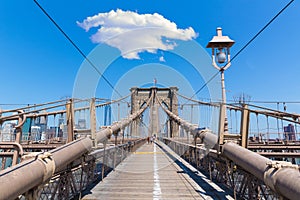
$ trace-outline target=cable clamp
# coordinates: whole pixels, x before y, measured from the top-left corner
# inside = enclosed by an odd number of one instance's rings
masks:
[[[298,171],[299,167],[300,166],[290,163],[292,162],[282,161],[270,161],[265,164],[271,168],[279,169],[284,168],[288,168],[297,169]]]
[[[275,185],[277,180],[277,176],[276,175],[280,170],[281,169],[286,168],[299,169],[298,165],[295,165],[290,162],[282,161],[269,161],[265,164],[269,167],[265,170],[264,175],[264,182],[274,191],[276,191]]]
[[[49,152],[44,152],[43,154],[39,154],[37,158],[40,161],[44,164],[44,171],[43,182],[45,182],[49,180],[53,175],[55,171],[55,163],[52,157],[52,154]]]

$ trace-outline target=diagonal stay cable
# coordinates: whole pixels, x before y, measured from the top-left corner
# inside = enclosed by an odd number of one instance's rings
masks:
[[[291,5],[294,1],[295,0],[292,0],[282,8],[271,20],[252,37],[237,53],[231,58],[231,62],[243,51],[261,34],[271,23]],[[204,85],[193,94],[191,98],[192,98],[196,95],[203,89],[216,77],[219,72],[218,72],[212,76]],[[183,105],[187,104],[189,101],[188,99]]]
[[[287,5],[286,3],[286,6],[281,9],[269,22],[261,29],[260,30],[256,35],[252,37],[253,38],[249,40],[236,54],[232,57],[231,62],[246,48],[247,48],[247,45],[248,47],[250,43],[251,43],[265,30],[278,16],[283,13],[283,11],[287,9],[293,2],[295,0],[291,0]]]
[[[176,93],[176,94],[184,99],[188,100],[195,103],[202,105],[213,106],[218,106],[220,105],[216,102],[211,102],[213,101],[207,102],[206,102],[198,100],[191,98],[188,97],[181,94],[177,92]]]
[[[107,101],[107,102],[95,105],[96,107],[100,107],[109,105],[120,102],[125,102],[123,100],[127,98],[132,95],[131,93],[119,99],[115,100]],[[127,103],[126,100],[125,103]]]
[[[99,70],[94,64],[83,52],[75,43],[67,34],[56,22],[47,12],[37,1],[38,0],[33,0],[35,3],[41,10],[49,19],[56,27],[74,47],[83,57],[94,69],[107,83],[121,98],[122,96],[114,87],[111,83]]]
[[[201,91],[219,74],[219,71],[213,75],[208,81],[203,84],[205,85],[201,85],[203,86],[197,90],[190,98],[186,100],[186,102],[181,105],[186,105],[187,103],[191,101],[191,99],[192,99]]]

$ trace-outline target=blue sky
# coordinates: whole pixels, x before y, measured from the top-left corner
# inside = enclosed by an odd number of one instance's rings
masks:
[[[15,0],[2,0],[0,4],[0,40],[1,82],[0,104],[11,103],[29,104],[51,101],[72,95],[74,84],[76,77],[82,66],[84,59],[41,11],[32,0],[19,1]],[[216,0],[205,1],[189,0],[184,1],[158,0],[149,1],[143,0],[103,0],[53,1],[40,0],[39,2],[44,8],[81,49],[87,55],[92,55],[93,50],[99,45],[92,42],[90,36],[96,33],[97,28],[92,29],[87,32],[75,22],[83,22],[87,17],[120,9],[125,12],[133,12],[139,15],[157,13],[171,22],[175,23],[178,29],[187,30],[190,26],[197,35],[192,39],[204,48],[206,52],[210,53],[210,49],[205,49],[207,42],[215,35],[216,27],[222,27],[224,35],[228,35],[237,43],[230,49],[233,56],[278,12],[290,1],[252,0],[244,0],[240,1],[230,0],[226,1]],[[243,93],[251,96],[252,100],[273,101],[300,101],[300,87],[298,79],[300,71],[298,56],[300,41],[299,37],[300,33],[299,20],[300,2],[296,1],[281,15],[246,49],[232,62],[232,66],[226,71],[226,82],[227,96],[229,100]],[[143,66],[153,62],[174,68],[176,72],[182,74],[193,89],[199,89],[205,81],[196,74],[186,61],[168,51],[159,50],[155,53],[142,52],[139,59],[127,59],[122,57],[120,51],[110,46],[111,51],[120,54],[104,73],[106,78],[115,84],[135,66]],[[112,91],[104,82],[101,86],[97,85],[95,95],[99,97],[110,98]],[[198,97],[208,98],[206,89]],[[107,56],[106,53],[97,54],[97,59],[103,60],[101,56]],[[129,94],[129,90],[123,90],[119,92],[123,95]],[[145,78],[145,84],[153,82],[149,78]],[[289,107],[294,110],[298,108],[294,104]],[[163,76],[167,80],[169,74],[159,74]],[[158,79],[158,83],[166,81]],[[215,81],[220,80],[218,75]],[[88,76],[86,83],[90,82]],[[181,44],[177,40],[175,44]],[[164,61],[159,61],[163,57]],[[108,91],[103,93],[103,89]],[[176,45],[173,50],[176,51]]]

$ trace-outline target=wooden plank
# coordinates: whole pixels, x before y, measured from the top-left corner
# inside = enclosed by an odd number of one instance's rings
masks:
[[[144,144],[138,151],[127,158],[111,173],[101,182],[94,187],[90,192],[90,194],[85,195],[82,199],[86,200],[97,199],[118,199],[123,200],[128,199],[138,199],[142,200],[147,199],[182,199],[186,200],[191,199],[215,199],[214,196],[209,196],[202,187],[205,188],[205,187],[197,185],[185,171],[180,167],[156,144]]]

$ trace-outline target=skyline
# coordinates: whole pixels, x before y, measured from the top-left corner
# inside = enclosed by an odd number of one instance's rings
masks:
[[[1,81],[2,91],[0,104],[30,104],[56,100],[65,96],[72,96],[75,80],[84,59],[32,1],[1,1],[0,6],[0,18],[3,23],[0,29],[0,52],[2,64],[2,74]],[[92,33],[84,31],[76,22],[81,22],[88,17],[103,13],[116,12],[120,10],[141,16],[147,15],[154,16],[156,12],[162,18],[176,24],[177,28],[181,30],[190,30],[191,39],[204,48],[209,56],[210,50],[205,48],[206,45],[214,35],[217,27],[223,27],[223,33],[237,42],[231,49],[232,57],[273,17],[289,2],[253,1],[244,1],[240,2],[228,1],[225,6],[221,1],[199,2],[199,7],[195,6],[195,1],[187,1],[183,3],[173,2],[170,9],[170,1],[160,2],[155,0],[154,2],[118,1],[108,0],[101,3],[97,1],[91,1],[87,3],[83,1],[66,1],[62,2],[50,1],[38,1],[83,52],[88,56],[99,44],[93,43],[90,39]],[[249,95],[253,101],[278,101],[283,102],[300,101],[299,91],[300,87],[297,83],[299,69],[296,52],[300,42],[296,37],[300,34],[300,29],[297,25],[297,14],[299,10],[299,2],[295,1],[255,40],[232,62],[232,66],[225,72],[227,95],[229,101],[243,93]],[[130,60],[122,57],[120,51],[118,59],[112,64],[128,65],[127,69],[110,66],[111,70],[104,73],[105,77],[115,85],[121,77],[136,66],[143,66],[151,63],[164,65],[174,69],[185,77],[191,76],[190,84],[194,91],[200,88],[205,82],[197,76],[193,77],[192,69],[180,69],[181,66],[176,66],[177,61],[184,66],[188,66],[184,61],[174,57],[169,49],[159,49],[154,53],[140,53],[141,59]],[[288,111],[299,110],[299,104],[288,104]],[[165,74],[149,77],[144,84],[149,84],[154,79]],[[99,97],[107,98],[113,96],[108,92]],[[158,83],[164,83],[163,79],[157,78]],[[215,83],[219,82],[219,75],[214,79]],[[126,93],[120,92],[124,95],[129,94],[129,87]],[[200,94],[207,98],[207,92]],[[214,70],[210,64],[207,68]],[[177,45],[172,49],[176,51]],[[115,76],[120,71],[119,76]],[[102,85],[97,87],[102,89]],[[108,87],[104,85],[104,89]]]

